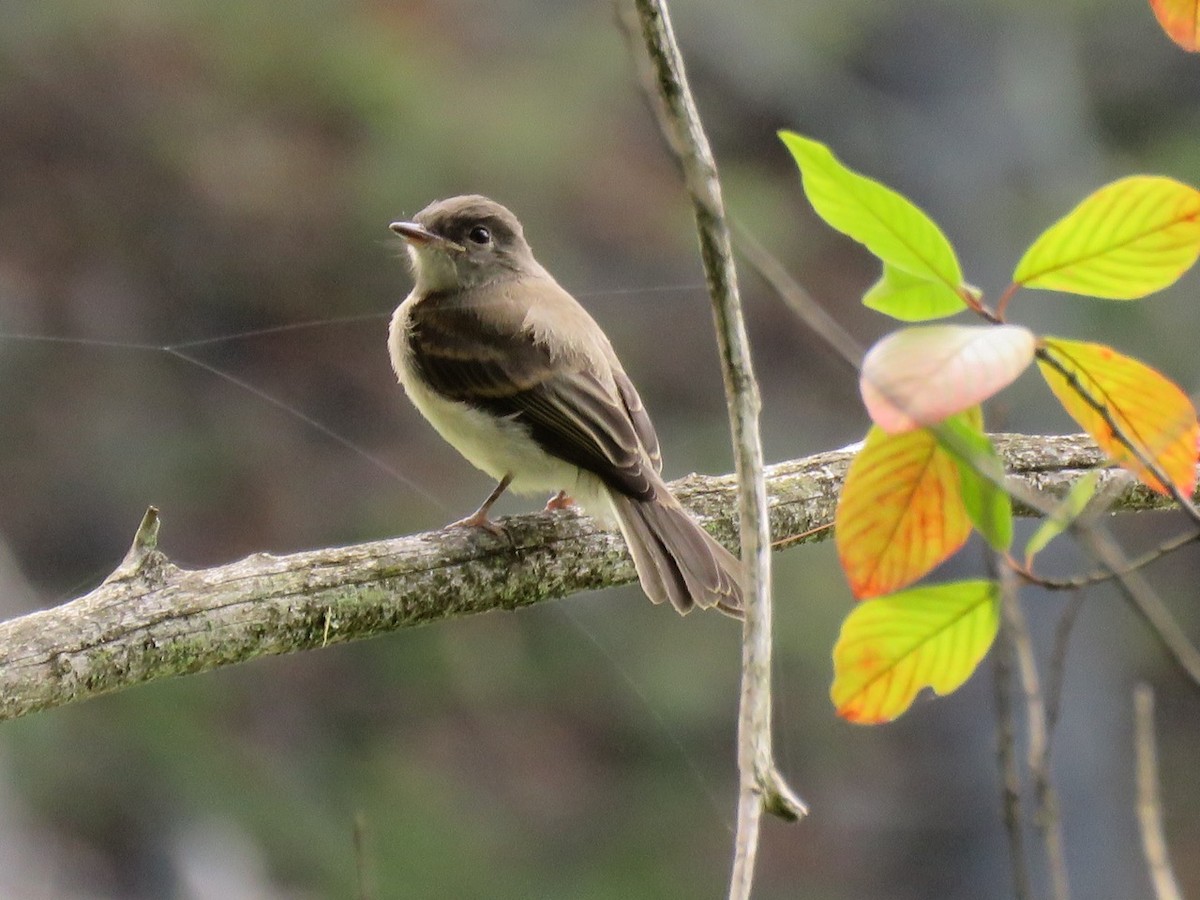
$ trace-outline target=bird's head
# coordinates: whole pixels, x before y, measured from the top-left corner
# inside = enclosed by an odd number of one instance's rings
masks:
[[[465,195],[434,202],[419,212],[412,221],[394,222],[389,227],[406,241],[418,292],[426,293],[465,290],[508,279],[542,273],[541,267],[534,259],[518,219],[504,206],[480,195]]]

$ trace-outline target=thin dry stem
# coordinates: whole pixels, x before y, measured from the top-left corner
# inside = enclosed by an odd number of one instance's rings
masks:
[[[1154,694],[1149,685],[1143,683],[1136,686],[1134,693],[1134,741],[1138,823],[1141,840],[1156,900],[1183,900],[1169,859],[1161,800],[1154,721]]]
[[[1006,630],[1002,631],[992,655],[997,724],[997,762],[1000,774],[1003,820],[1009,848],[1009,857],[1016,900],[1032,900],[1032,882],[1022,823],[1021,779],[1017,751],[1016,713],[1013,698],[1013,649]]]
[[[634,0],[659,102],[655,106],[661,128],[681,168],[692,204],[715,320],[729,410],[739,488],[740,543],[746,572],[738,758],[741,784],[730,898],[748,898],[753,880],[761,814],[764,808],[786,819],[796,820],[807,811],[775,767],[771,738],[771,695],[770,691],[772,632],[770,545],[762,448],[758,422],[761,404],[740,302],[730,235],[714,159],[685,75],[682,55],[675,40],[665,0]]]
[[[1065,857],[1064,842],[1057,793],[1052,780],[1050,757],[1050,738],[1044,697],[1042,693],[1032,641],[1015,586],[1015,578],[1002,569],[1001,574],[1004,627],[1015,659],[1015,667],[1022,690],[1026,713],[1027,741],[1027,765],[1033,782],[1037,805],[1034,820],[1042,839],[1055,900],[1069,900],[1070,892]]]

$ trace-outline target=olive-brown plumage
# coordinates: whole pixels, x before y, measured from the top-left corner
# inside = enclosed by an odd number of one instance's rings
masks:
[[[560,491],[575,497],[590,512],[615,519],[629,546],[643,588],[654,603],[669,601],[681,614],[698,605],[737,614],[741,607],[740,563],[693,520],[662,482],[658,440],[646,410],[600,327],[534,258],[517,219],[504,206],[472,194],[432,203],[410,221],[390,226],[407,241],[416,286],[392,317],[388,342],[393,366],[410,399],[441,435],[473,464],[498,480],[497,489],[464,524],[490,526],[486,512],[507,486],[523,492]]]

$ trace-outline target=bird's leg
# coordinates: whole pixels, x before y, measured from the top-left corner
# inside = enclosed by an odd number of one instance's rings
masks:
[[[488,515],[490,509],[512,482],[513,476],[509,474],[504,476],[477,510],[467,517],[452,523],[448,527],[475,527],[482,528],[497,536],[506,536],[505,530],[499,525],[491,520]]]
[[[565,509],[571,506],[575,505],[575,501],[569,496],[565,490],[560,490],[557,494],[551,497],[547,502],[545,506],[545,511],[551,511]]]

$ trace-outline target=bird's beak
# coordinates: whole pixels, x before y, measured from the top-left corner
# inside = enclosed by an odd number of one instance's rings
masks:
[[[389,228],[411,245],[418,247],[437,247],[462,252],[465,248],[456,242],[435,233],[415,222],[395,222],[390,224]]]

